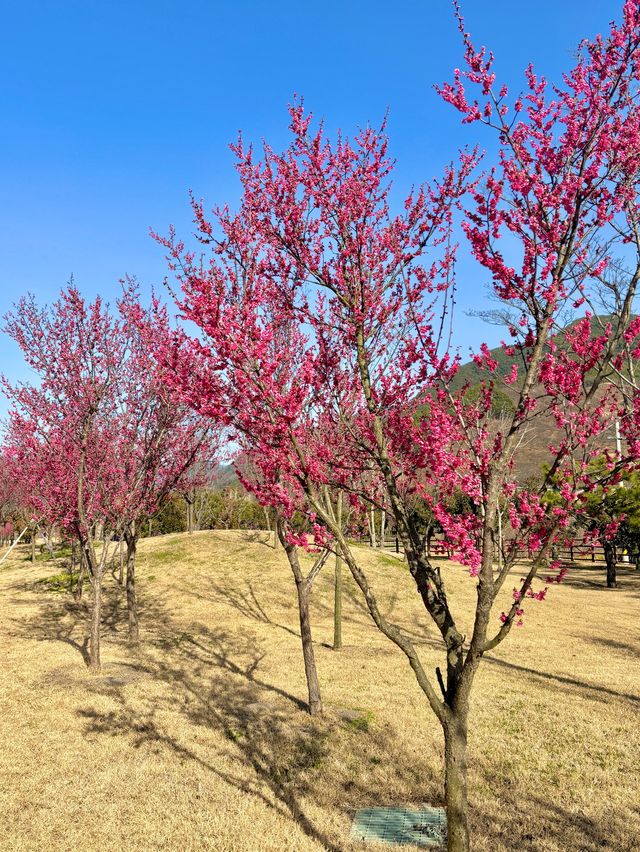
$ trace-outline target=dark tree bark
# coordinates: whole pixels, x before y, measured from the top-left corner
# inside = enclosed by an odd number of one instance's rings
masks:
[[[101,660],[100,647],[102,592],[102,585],[104,572],[106,540],[103,544],[103,552],[99,561],[97,558],[92,540],[83,540],[81,544],[83,559],[91,578],[92,598],[89,649],[89,663],[91,670],[98,672],[101,667]]]
[[[612,588],[617,587],[617,557],[615,545],[612,541],[605,540],[603,544],[607,576],[607,587]]]
[[[135,530],[135,524],[132,524],[130,529],[125,532],[125,537],[127,546],[126,563],[126,587],[128,622],[128,638],[130,642],[136,644],[139,640],[139,630],[137,604],[135,569],[136,556],[137,552],[137,536]]]

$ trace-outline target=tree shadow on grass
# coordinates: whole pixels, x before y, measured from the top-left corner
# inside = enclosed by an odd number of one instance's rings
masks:
[[[629,825],[638,824],[640,812],[636,804],[624,809],[609,808],[601,820],[586,814],[579,808],[561,804],[562,796],[551,798],[523,789],[516,780],[509,783],[501,783],[499,803],[485,811],[476,808],[472,813],[472,832],[484,839],[483,849],[504,851],[516,849],[526,852],[537,852],[541,849],[582,852],[596,852],[600,850],[617,850],[629,852],[640,847],[631,845]],[[485,783],[496,787],[495,773],[485,766],[481,769]]]
[[[348,829],[348,817],[359,807],[441,803],[441,755],[420,752],[420,743],[407,742],[398,731],[365,718],[361,724],[351,726],[330,715],[317,721],[305,714],[303,701],[263,675],[265,657],[258,637],[252,632],[215,630],[196,623],[188,625],[188,632],[171,618],[157,601],[142,597],[141,606],[147,639],[135,653],[133,668],[143,671],[155,688],[134,695],[126,679],[108,677],[86,680],[86,690],[115,702],[115,709],[106,711],[88,703],[77,711],[88,737],[125,736],[134,748],[167,749],[181,760],[193,761],[224,783],[253,796],[285,818],[293,820],[309,836],[329,850],[339,850],[348,845],[337,829],[324,829],[309,816],[310,805],[341,814],[343,831]],[[473,756],[472,769],[493,792],[490,800],[479,802],[472,785],[472,823],[488,850],[539,850],[542,838],[558,849],[595,850],[605,848],[626,849],[624,816],[612,809],[605,824],[521,788],[517,777],[498,779],[491,763]],[[40,612],[17,625],[26,637],[65,642],[81,653],[87,618],[86,604],[77,604],[70,596],[43,595]],[[561,676],[533,670],[490,656],[487,662],[595,699],[599,693],[640,702],[640,698]],[[107,590],[105,620],[115,641],[121,636],[116,624],[122,602],[111,598],[123,594],[118,588]],[[226,758],[218,763],[212,758],[213,749],[194,735],[199,727],[221,735]]]
[[[288,626],[276,621],[269,616],[264,607],[260,602],[252,584],[250,580],[244,579],[244,589],[240,587],[240,583],[234,586],[224,586],[220,584],[211,584],[210,589],[210,601],[215,602],[223,602],[231,606],[246,618],[264,624],[271,625],[299,638],[301,633]],[[292,596],[294,593],[292,588]]]
[[[89,645],[91,609],[91,587],[87,581],[82,599],[78,600],[69,592],[47,593],[37,581],[17,584],[14,592],[23,593],[12,600],[12,605],[17,609],[29,608],[29,614],[11,619],[11,634],[20,638],[41,641],[63,642],[77,651],[86,665],[90,666]],[[101,643],[127,642],[127,615],[126,594],[124,588],[115,582],[103,583],[103,592],[101,612]],[[143,630],[148,623],[154,631],[169,623],[162,604],[144,595],[139,596],[138,611]],[[24,593],[33,593],[33,599],[26,597]]]
[[[145,664],[158,689],[133,701],[127,689],[97,681],[89,686],[94,693],[113,700],[117,707],[107,713],[89,704],[78,711],[89,736],[128,736],[133,748],[167,749],[183,760],[193,761],[226,784],[256,798],[282,816],[292,819],[309,836],[331,851],[351,848],[346,838],[351,815],[361,807],[442,805],[441,752],[421,754],[420,745],[403,738],[402,733],[368,718],[353,726],[330,714],[315,720],[302,712],[303,702],[260,674],[264,656],[255,635],[249,632],[227,632],[194,625],[189,634],[156,643],[158,653]],[[627,848],[629,814],[611,807],[602,822],[553,798],[534,793],[515,775],[501,777],[492,762],[477,754],[472,759],[471,822],[483,849],[504,852],[515,848],[535,852],[541,848],[588,850]],[[344,815],[337,829],[318,825],[309,815],[311,806]],[[211,755],[221,750],[193,734],[203,728],[224,738],[223,754],[216,762]],[[478,779],[493,793],[488,797],[473,788]]]
[[[547,683],[551,682],[563,691],[578,691],[591,700],[606,701],[608,697],[619,698],[640,705],[640,695],[622,692],[562,675],[541,671],[527,667],[492,656],[486,656],[485,660],[491,665],[507,669],[527,675],[531,679]]]
[[[426,795],[438,796],[439,784],[428,763],[403,750],[394,731],[378,727],[366,717],[359,726],[348,725],[335,717],[312,718],[303,712],[305,705],[297,697],[259,675],[264,656],[254,635],[248,632],[228,633],[197,625],[173,642],[158,643],[159,652],[146,665],[156,684],[152,697],[138,696],[134,707],[124,689],[101,683],[91,684],[92,691],[116,701],[116,709],[105,714],[90,705],[79,710],[87,735],[128,736],[134,748],[162,746],[184,759],[193,761],[236,789],[254,796],[281,815],[293,819],[307,835],[335,852],[344,847],[338,834],[320,829],[307,814],[309,803],[350,813],[358,807],[419,801]],[[195,728],[205,728],[222,735],[228,743],[224,760],[216,765],[196,737],[185,736],[184,719]],[[174,713],[183,720],[172,726],[170,719]]]
[[[608,649],[615,652],[636,657],[640,657],[640,643],[632,640],[625,642],[618,641],[607,637],[586,634],[581,637],[585,642],[590,642]]]

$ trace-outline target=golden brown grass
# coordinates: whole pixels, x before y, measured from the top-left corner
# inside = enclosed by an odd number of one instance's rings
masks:
[[[327,713],[323,721],[312,721],[301,708],[305,692],[292,579],[284,559],[258,536],[214,532],[154,539],[141,543],[140,576],[142,644],[134,653],[126,646],[123,592],[109,579],[104,625],[103,674],[90,676],[83,661],[87,614],[65,594],[48,591],[35,580],[56,572],[52,563],[32,566],[18,558],[0,570],[0,849],[7,850],[347,850],[352,812],[363,805],[441,803],[442,736],[402,655],[375,629],[351,584],[347,584],[343,651],[332,652],[331,567],[318,579],[313,610],[318,665]],[[470,745],[473,848],[482,852],[640,849],[640,641],[640,576],[624,571],[618,591],[603,589],[603,570],[573,570],[566,585],[551,591],[548,603],[528,605],[525,625],[484,663],[476,684]],[[403,563],[362,548],[361,555],[373,577],[386,613],[417,637],[430,668],[441,662],[434,633],[420,607]],[[442,563],[461,622],[468,621],[474,595],[473,582],[460,567]],[[360,723],[346,724],[339,715],[344,707],[361,711]]]

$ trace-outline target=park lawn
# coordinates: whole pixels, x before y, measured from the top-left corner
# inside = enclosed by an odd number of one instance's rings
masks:
[[[134,652],[127,647],[124,596],[112,578],[107,578],[101,676],[90,675],[85,665],[86,611],[65,592],[52,591],[35,581],[57,572],[53,563],[28,564],[22,551],[0,571],[0,849],[9,850],[307,850],[363,848],[347,840],[354,810],[364,806],[441,804],[442,742],[440,730],[402,654],[375,629],[351,581],[346,583],[342,652],[332,651],[332,565],[317,580],[313,603],[314,637],[326,715],[316,722],[304,712],[305,687],[292,577],[282,553],[276,553],[261,534],[217,531],[144,540],[140,548],[141,645]],[[565,585],[550,590],[547,602],[528,604],[524,624],[485,660],[475,685],[470,735],[470,793],[474,849],[484,852],[640,849],[640,572],[622,571],[618,590],[603,588],[604,570],[587,567],[572,569]],[[434,631],[418,602],[404,563],[363,547],[359,552],[371,575],[385,614],[414,636],[430,669],[442,663]],[[464,633],[474,600],[474,582],[460,566],[443,561],[442,566]],[[505,608],[516,580],[505,589]]]

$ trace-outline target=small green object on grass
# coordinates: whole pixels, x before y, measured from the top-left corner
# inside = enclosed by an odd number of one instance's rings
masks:
[[[446,841],[446,816],[443,808],[424,808],[420,810],[385,807],[361,809],[356,813],[350,834],[351,840],[378,842],[393,844],[413,844],[420,847],[436,849],[442,847]]]

